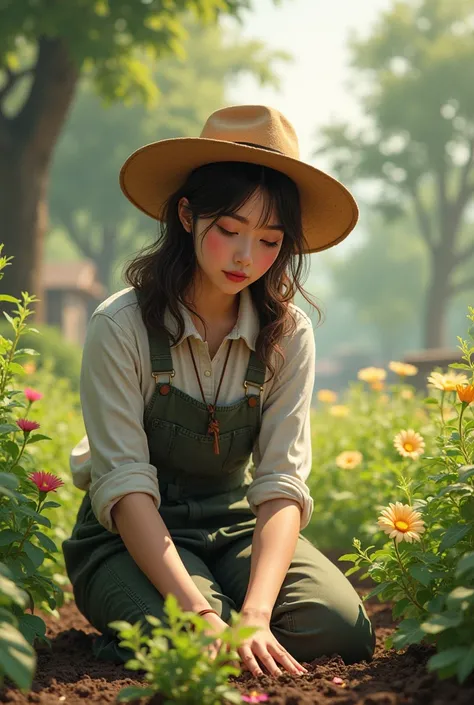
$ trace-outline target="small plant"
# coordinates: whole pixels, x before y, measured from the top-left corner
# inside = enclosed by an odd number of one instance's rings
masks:
[[[145,678],[150,684],[146,687],[128,687],[122,690],[117,697],[118,702],[127,702],[137,698],[150,697],[159,692],[165,698],[164,705],[183,703],[187,705],[220,705],[225,702],[242,703],[242,697],[238,691],[230,687],[227,677],[240,675],[240,669],[230,663],[238,660],[237,647],[257,630],[252,627],[238,628],[238,613],[232,612],[233,624],[218,635],[219,647],[212,657],[209,647],[216,642],[216,637],[209,634],[209,623],[201,617],[191,612],[183,612],[179,607],[176,597],[170,593],[165,600],[165,611],[169,625],[165,627],[160,620],[152,616],[145,617],[152,627],[150,636],[143,633],[143,626],[139,623],[132,625],[118,620],[108,625],[119,632],[121,639],[120,645],[132,650],[136,656],[124,664],[127,669],[145,671]]]
[[[61,588],[40,570],[45,558],[55,561],[54,553],[58,550],[54,542],[41,529],[45,527],[51,528],[51,523],[41,512],[61,505],[47,500],[48,494],[64,483],[50,473],[39,471],[35,468],[34,454],[29,451],[33,444],[50,438],[42,434],[34,433],[41,425],[28,417],[33,405],[44,396],[30,387],[18,390],[14,384],[17,377],[26,375],[26,370],[19,360],[36,354],[35,350],[17,347],[23,332],[37,330],[27,326],[26,321],[32,312],[28,307],[38,299],[22,291],[22,301],[7,295],[0,295],[0,301],[16,304],[17,308],[13,315],[3,312],[12,329],[12,340],[0,335],[0,563],[3,573],[3,596],[1,600],[1,618],[7,626],[0,630],[0,650],[6,658],[0,662],[8,665],[8,675],[22,688],[25,683],[25,669],[34,665],[20,641],[13,639],[13,630],[18,629],[32,647],[37,639],[49,644],[44,621],[33,613],[36,605],[53,610],[64,602]],[[12,258],[0,257],[0,280],[3,276],[2,271]],[[4,248],[0,243],[0,254]],[[9,585],[13,581],[15,590]]]
[[[436,646],[437,652],[427,663],[428,670],[437,672],[440,679],[455,676],[461,684],[474,670],[474,423],[472,411],[474,407],[474,325],[468,331],[471,342],[458,338],[464,362],[451,365],[465,371],[461,374],[434,372],[428,379],[431,386],[439,396],[430,397],[424,401],[434,410],[433,423],[438,424],[437,453],[423,458],[421,466],[424,477],[410,475],[409,465],[399,477],[397,488],[406,498],[407,504],[397,501],[382,510],[377,525],[392,541],[373,551],[375,545],[362,549],[360,539],[352,540],[357,553],[345,554],[339,560],[353,561],[354,565],[345,573],[349,575],[363,568],[367,569],[363,577],[369,576],[378,584],[364,599],[377,595],[382,601],[393,600],[393,618],[403,618],[396,633],[386,641],[386,646],[400,648],[423,641]],[[424,450],[424,442],[421,436],[407,432],[397,439],[397,446],[404,455],[417,460]],[[468,319],[474,324],[474,308],[469,307]]]

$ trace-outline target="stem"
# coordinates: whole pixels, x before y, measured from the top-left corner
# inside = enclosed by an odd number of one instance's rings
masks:
[[[445,390],[441,391],[440,412],[441,416],[442,430],[444,434],[445,427],[444,414],[444,408]]]
[[[465,444],[462,424],[462,420],[465,410],[467,406],[466,402],[462,402],[461,410],[459,416],[459,427],[460,447],[466,464],[470,464],[470,461]]]
[[[29,432],[24,432],[24,435],[23,444],[17,457],[10,468],[10,472],[11,471],[17,466],[26,446],[29,434]]]
[[[20,542],[16,550],[16,554],[14,557],[18,556],[21,552],[24,544],[31,532],[31,528],[35,523],[35,518],[30,519],[25,533]],[[41,506],[44,500],[39,497],[35,512],[40,513]],[[5,558],[9,557],[11,546],[5,555]]]
[[[401,581],[405,591],[407,598],[419,609],[424,612],[424,608],[420,605],[414,596],[412,596],[411,592],[408,586],[404,582],[402,575],[401,577]],[[395,537],[393,540],[396,554],[399,563],[403,574],[405,575],[408,581],[410,581],[410,577],[406,570],[400,555]]]

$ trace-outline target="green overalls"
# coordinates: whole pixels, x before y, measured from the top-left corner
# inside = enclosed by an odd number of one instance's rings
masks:
[[[264,379],[265,367],[251,350],[242,398],[232,405],[216,407],[216,417],[220,423],[220,454],[213,453],[213,437],[207,434],[208,410],[205,404],[180,391],[169,374],[172,364],[168,334],[149,333],[152,369],[156,382],[156,389],[144,412],[144,424],[150,451],[150,461],[157,469],[161,500],[159,510],[184,564],[200,591],[225,622],[229,622],[232,609],[240,612],[249,581],[252,537],[256,521],[246,498],[247,489],[252,480],[249,462],[253,446],[259,432],[261,399],[259,389]],[[292,561],[273,609],[271,629],[278,641],[300,662],[308,662],[321,655],[339,653],[348,664],[370,658],[374,651],[375,637],[364,608],[356,592],[341,571],[300,534]],[[143,617],[148,613],[165,620],[162,596],[135,563],[118,534],[113,534],[99,524],[92,510],[90,498],[87,491],[80,507],[71,537],[62,543],[67,572],[72,584],[78,609],[101,634],[94,643],[94,654],[101,659],[122,662],[131,657],[131,652],[118,646],[117,633],[106,626],[113,620],[142,621],[149,628]]]

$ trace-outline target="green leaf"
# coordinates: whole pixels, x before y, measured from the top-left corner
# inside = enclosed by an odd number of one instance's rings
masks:
[[[21,532],[10,530],[12,529],[3,529],[0,533],[0,546],[5,546],[22,539],[23,535]]]
[[[41,434],[32,434],[34,435],[30,435],[27,441],[27,445],[43,440],[52,440],[51,438],[45,435]]]
[[[418,643],[422,640],[425,635],[418,622],[416,619],[408,619],[400,623],[396,632],[393,637],[393,644],[396,649],[400,649],[411,644]]]
[[[45,555],[43,550],[39,547],[34,545],[29,541],[26,541],[22,548],[36,569],[44,562]]]
[[[28,691],[31,687],[36,666],[36,655],[34,650],[21,633],[13,625],[6,623],[1,624],[0,639],[0,663],[5,674],[20,688]]]
[[[464,656],[460,661],[458,665],[457,672],[458,680],[462,684],[474,669],[474,644],[470,646],[467,652]]]
[[[406,608],[407,607],[411,604],[410,600],[407,598],[402,598],[401,600],[397,601],[392,611],[392,614],[393,618],[397,619],[402,616]]]
[[[471,370],[471,367],[465,363],[450,363],[449,366],[451,368],[458,369]]]
[[[462,621],[462,615],[459,613],[450,613],[446,612],[439,615],[433,615],[429,620],[425,621],[420,625],[422,630],[426,633],[431,634],[438,634],[447,629],[454,628],[460,625]]]
[[[0,485],[1,485],[11,490],[15,490],[18,486],[19,482],[18,478],[14,475],[7,473],[0,472]]]
[[[378,594],[383,592],[387,588],[392,586],[392,582],[388,581],[379,584],[368,593],[365,597],[366,600]]]
[[[62,506],[61,504],[53,501],[47,501],[42,505],[42,509],[57,508]]]
[[[46,624],[39,616],[26,613],[19,617],[19,628],[22,633],[30,644],[33,645],[37,637],[44,637],[46,633]]]
[[[38,539],[42,546],[48,551],[52,553],[57,552],[58,550],[57,546],[51,538],[45,534],[39,531],[34,532],[34,534]]]
[[[470,465],[472,466],[464,466],[460,468],[459,469],[459,478],[460,482],[465,482],[469,477],[474,476],[474,465]]]
[[[128,702],[128,701],[145,697],[150,697],[154,695],[155,691],[152,687],[147,687],[141,688],[137,686],[129,686],[124,688],[120,691],[116,697],[117,702]]]
[[[465,524],[455,524],[457,525],[450,526],[446,532],[439,546],[438,550],[440,553],[450,548],[460,541],[470,530],[470,526]]]
[[[17,425],[5,423],[4,424],[0,424],[0,435],[2,435],[13,432],[19,431],[19,427]]]
[[[458,578],[462,575],[467,572],[474,571],[474,552],[469,552],[464,555],[460,560],[457,565],[455,573],[456,578]]]
[[[425,404],[436,404],[438,405],[440,403],[439,400],[433,397],[428,397],[423,400]]]
[[[470,603],[474,602],[474,588],[470,588],[462,586],[458,586],[449,593],[447,597],[447,603],[450,607],[457,608],[458,606],[457,602],[466,602]]]
[[[430,585],[434,578],[431,573],[429,569],[425,566],[418,564],[409,566],[409,574],[426,587]]]
[[[458,663],[466,656],[468,649],[464,646],[456,646],[440,652],[432,656],[427,663],[427,670],[430,671],[437,670]]]
[[[20,299],[18,299],[10,295],[4,294],[0,294],[0,301],[5,301],[10,303],[14,303],[16,304],[20,303]]]
[[[349,553],[350,554],[345,554],[339,557],[337,561],[354,561],[359,559],[361,557],[357,554]]]

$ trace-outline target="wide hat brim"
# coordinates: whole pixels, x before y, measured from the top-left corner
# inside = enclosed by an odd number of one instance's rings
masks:
[[[354,227],[358,219],[358,207],[351,193],[337,180],[328,174],[304,162],[267,149],[249,146],[218,139],[181,137],[157,141],[139,148],[125,161],[120,172],[120,186],[126,197],[140,210],[155,219],[161,220],[164,203],[182,185],[193,170],[205,164],[227,161],[249,162],[270,167],[285,174],[295,182],[300,193],[303,231],[308,245],[304,252],[311,253],[327,249],[343,241]]]

